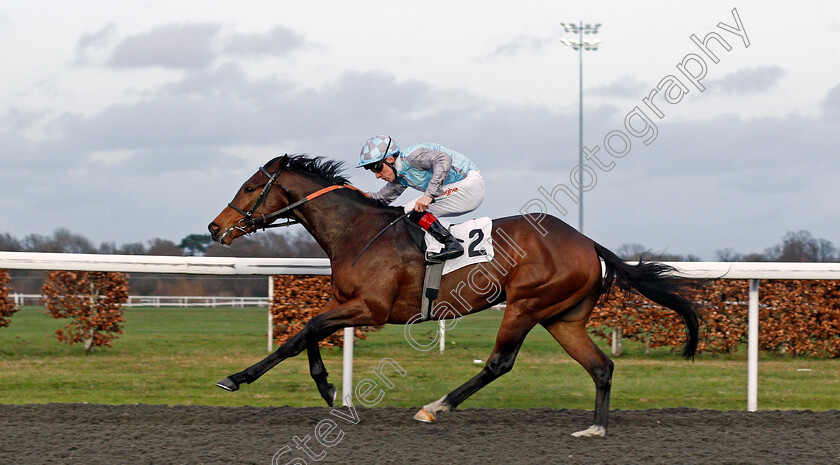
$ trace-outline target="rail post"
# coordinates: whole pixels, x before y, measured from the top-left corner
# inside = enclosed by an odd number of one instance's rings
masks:
[[[353,392],[353,351],[354,345],[355,329],[351,327],[345,328],[344,329],[343,353],[342,386],[342,406],[348,406],[348,398],[352,398]]]
[[[758,379],[758,338],[759,316],[758,308],[759,302],[759,279],[749,279],[748,327],[748,386],[747,409],[750,413],[757,411]]]
[[[267,332],[267,350],[270,354],[273,350],[273,320],[272,311],[274,291],[274,277],[269,275],[268,282],[268,300],[267,319],[268,323]]]

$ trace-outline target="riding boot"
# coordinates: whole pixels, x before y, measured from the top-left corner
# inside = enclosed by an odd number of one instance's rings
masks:
[[[427,254],[427,260],[434,262],[442,262],[463,255],[464,251],[463,247],[447,228],[442,225],[439,220],[435,220],[427,230],[433,238],[444,245],[443,249],[436,253],[431,253]]]
[[[436,240],[444,245],[443,249],[435,253],[427,252],[426,260],[430,262],[440,263],[446,260],[461,256],[464,252],[462,245],[455,238],[440,222],[435,216],[428,212],[424,213],[413,212],[409,217],[416,222]]]

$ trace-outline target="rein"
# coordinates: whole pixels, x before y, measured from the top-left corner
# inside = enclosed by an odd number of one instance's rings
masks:
[[[351,267],[353,267],[366,250],[372,245],[375,240],[379,237],[387,230],[398,222],[408,217],[408,216],[413,210],[409,210],[395,219],[385,227],[368,242],[355,258],[351,264]]]
[[[352,185],[347,184],[333,185],[320,189],[293,203],[273,212],[254,217],[254,213],[265,200],[281,172],[282,168],[272,175],[263,166],[258,169],[269,179],[252,206],[247,212],[236,206],[231,202],[228,206],[244,216],[236,224],[226,229],[219,238],[221,242],[232,230],[238,230],[245,234],[249,234],[248,227],[254,230],[290,226],[301,222],[286,215],[305,203],[329,192],[340,189],[353,189],[367,196],[365,192]],[[409,210],[395,219],[375,235],[359,253],[352,262],[351,267],[355,265],[364,252],[386,231],[400,221],[408,217],[412,210]],[[285,216],[287,221],[279,224],[268,224],[276,219]],[[290,198],[290,191],[280,183],[276,184],[285,191],[287,198]]]
[[[335,190],[348,188],[356,190],[364,194],[364,192],[352,185],[334,185],[323,188],[308,195],[304,198],[288,205],[279,210],[256,217],[252,216],[256,210],[264,201],[274,184],[282,169],[271,175],[263,166],[258,169],[269,179],[252,206],[247,212],[229,202],[228,206],[244,216],[238,221],[236,225],[229,229],[228,232],[233,229],[239,230],[244,233],[248,234],[247,228],[262,229],[290,226],[301,222],[288,216],[284,216],[288,221],[278,224],[268,224],[276,219],[288,214],[301,205],[322,195]],[[285,191],[287,198],[290,197],[290,191],[281,184],[276,184]]]
[[[387,230],[393,226],[398,222],[407,218],[414,210],[409,210],[395,219],[387,225],[367,243],[364,247],[355,258],[351,265],[352,268],[365,251],[372,245],[375,240],[379,237]],[[435,199],[432,199],[431,203],[435,203]]]

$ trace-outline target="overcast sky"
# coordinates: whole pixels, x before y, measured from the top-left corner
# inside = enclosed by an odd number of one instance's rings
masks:
[[[487,195],[483,206],[471,216],[507,216],[541,208],[577,227],[577,208],[556,186],[573,186],[570,177],[578,163],[578,53],[560,43],[563,21],[601,22],[599,51],[584,52],[584,146],[600,149],[587,164],[584,233],[609,248],[636,242],[655,250],[714,259],[716,250],[729,247],[746,254],[778,243],[787,231],[803,229],[840,244],[840,2],[702,2],[420,1],[219,2],[197,1],[32,1],[0,2],[0,74],[0,233],[49,235],[60,226],[99,242],[144,242],[155,237],[179,242],[187,234],[206,232],[206,227],[259,165],[284,152],[321,155],[355,164],[362,142],[376,134],[390,134],[401,146],[433,141],[470,156],[485,176]],[[349,168],[352,183],[369,191],[382,185],[368,173]],[[729,50],[712,35],[705,53],[690,37],[702,42],[714,31]],[[541,187],[568,211],[566,216],[539,191]],[[692,82],[677,66],[685,61],[685,73],[705,76]]]

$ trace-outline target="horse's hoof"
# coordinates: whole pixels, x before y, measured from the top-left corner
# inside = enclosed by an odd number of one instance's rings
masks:
[[[428,411],[424,408],[423,408],[415,414],[414,419],[423,422],[430,423],[436,421],[436,416]]]
[[[329,384],[327,389],[321,393],[323,399],[327,402],[328,406],[333,407],[337,394],[336,388],[331,384]]]
[[[233,381],[228,377],[216,383],[216,386],[228,391],[233,392],[239,390],[239,385]]]
[[[606,434],[606,430],[603,426],[597,425],[591,425],[588,429],[572,433],[572,436],[577,437],[604,437]]]

